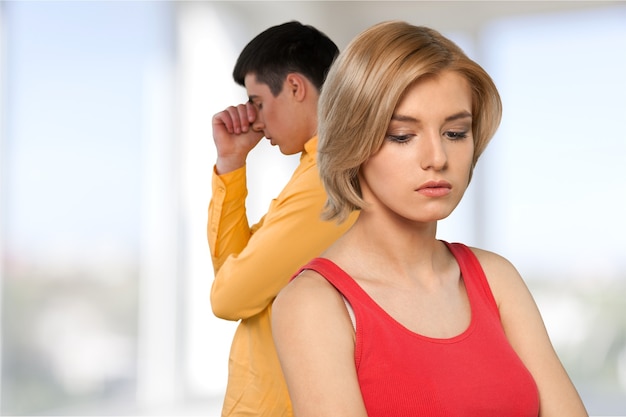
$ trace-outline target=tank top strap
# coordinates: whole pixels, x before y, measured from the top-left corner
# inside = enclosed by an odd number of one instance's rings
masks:
[[[321,275],[341,293],[344,297],[350,301],[354,297],[361,297],[364,295],[364,291],[346,272],[333,262],[326,258],[315,258],[302,267],[292,279],[295,279],[303,270],[313,270]]]
[[[466,287],[468,291],[476,294],[483,299],[492,310],[499,316],[499,310],[483,269],[478,259],[470,248],[461,243],[450,243],[443,241],[456,259],[461,271]]]
[[[485,305],[499,319],[499,310],[483,269],[478,259],[469,247],[461,243],[450,243],[443,241],[447,246],[455,258],[459,266],[472,306]],[[366,305],[381,309],[356,282],[350,275],[329,259],[325,258],[315,258],[300,269],[291,279],[295,279],[303,270],[313,270],[321,275],[338,290],[354,309],[356,300],[361,306]],[[477,297],[484,301],[476,304]]]

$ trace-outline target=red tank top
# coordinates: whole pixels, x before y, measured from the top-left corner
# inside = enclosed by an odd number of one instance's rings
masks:
[[[539,408],[537,387],[532,377],[510,345],[502,328],[498,309],[481,266],[472,251],[463,244],[447,244],[459,264],[471,307],[471,323],[463,333],[448,339],[429,338],[410,331],[385,312],[349,275],[328,259],[316,258],[302,268],[316,271],[327,279],[347,300],[353,309],[356,320],[355,362],[362,395],[369,417],[403,416],[454,417],[537,417]]]

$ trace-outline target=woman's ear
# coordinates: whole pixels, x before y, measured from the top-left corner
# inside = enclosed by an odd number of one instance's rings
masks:
[[[286,90],[298,101],[302,101],[306,97],[307,93],[308,86],[306,78],[302,75],[298,73],[289,73],[286,78],[284,87],[288,89]]]

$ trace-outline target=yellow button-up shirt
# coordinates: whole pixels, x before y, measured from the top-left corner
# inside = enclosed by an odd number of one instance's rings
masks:
[[[250,227],[246,216],[245,201],[247,194],[245,167],[223,175],[214,174],[212,183],[213,191],[209,212],[207,232],[215,273],[215,277],[211,291],[211,305],[216,316],[229,320],[241,320],[234,336],[229,359],[229,375],[222,416],[260,416],[277,417],[293,415],[287,389],[274,346],[270,325],[271,304],[278,293],[303,264],[317,256],[350,227],[356,218],[356,212],[342,225],[320,220],[320,214],[327,197],[319,178],[316,161],[318,139],[314,137],[306,143],[297,168],[279,196],[272,201],[267,212],[258,223]]]

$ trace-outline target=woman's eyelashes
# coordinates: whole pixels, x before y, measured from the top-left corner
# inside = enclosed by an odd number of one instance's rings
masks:
[[[404,143],[408,143],[413,136],[414,138],[414,135],[408,134],[399,135],[387,134],[386,137],[389,141],[403,144]]]
[[[392,142],[404,144],[409,142],[413,138],[418,135],[414,134],[395,134],[387,133],[386,139]],[[455,141],[465,139],[468,137],[469,130],[463,130],[461,131],[446,131],[442,133],[442,136],[450,140]]]
[[[448,131],[443,134],[449,139],[454,140],[459,140],[464,139],[468,137],[468,131],[466,130],[464,131]]]

